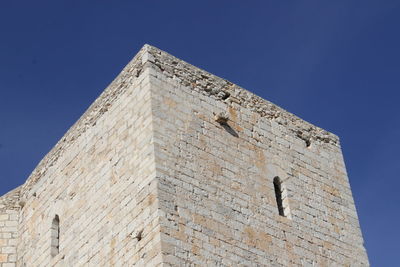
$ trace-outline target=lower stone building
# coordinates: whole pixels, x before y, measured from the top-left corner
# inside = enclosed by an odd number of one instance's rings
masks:
[[[271,103],[232,83],[195,67],[149,45],[145,45],[135,57],[39,164],[23,185],[0,198],[0,266],[291,266],[368,266],[369,264],[342,155],[338,137],[303,120]]]

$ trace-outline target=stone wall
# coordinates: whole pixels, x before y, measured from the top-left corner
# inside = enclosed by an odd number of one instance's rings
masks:
[[[26,204],[21,211],[20,228],[20,237],[18,245],[18,266],[156,266],[161,264],[161,254],[158,213],[157,185],[155,175],[152,121],[149,76],[144,71],[139,74],[131,72],[136,69],[134,64],[141,64],[142,56],[140,53],[61,140],[36,169],[23,187],[22,201]],[[59,223],[53,223],[55,216],[59,216]]]
[[[238,86],[195,67],[151,46],[145,45],[120,74],[61,139],[36,168],[23,186],[0,198],[0,266],[184,266],[360,266],[369,265],[348,180],[338,137],[309,123]],[[281,211],[278,210],[276,188],[280,191]],[[283,183],[278,186],[272,182],[277,178]]]
[[[20,188],[17,188],[5,195],[0,198],[0,267],[12,267],[16,266],[17,256],[17,250],[16,250],[18,239],[18,224],[20,207],[19,204],[19,200]]]
[[[192,66],[156,49],[150,48],[152,101],[153,109],[157,175],[159,182],[159,195],[162,214],[161,220],[162,246],[165,264],[173,266],[195,265],[200,266],[361,266],[369,265],[338,139],[336,136],[310,124],[239,87]],[[273,180],[277,176],[284,182],[286,204],[290,209],[290,216],[283,217],[279,215],[274,189]],[[218,116],[229,120],[225,123]]]

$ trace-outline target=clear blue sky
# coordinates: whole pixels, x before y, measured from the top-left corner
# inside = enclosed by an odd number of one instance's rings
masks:
[[[400,187],[400,45],[400,0],[371,0],[243,1],[230,0],[196,1],[104,1],[51,0],[23,1],[1,0],[0,5],[0,195],[22,184],[37,164],[145,43],[149,43],[210,72],[234,82],[275,103],[306,120],[340,136],[343,150],[357,208],[371,263],[375,266],[396,266],[398,261],[400,229],[399,196],[397,192]]]

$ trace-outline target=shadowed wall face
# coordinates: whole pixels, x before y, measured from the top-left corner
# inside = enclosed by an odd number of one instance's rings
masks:
[[[157,213],[157,205],[154,159],[152,139],[151,100],[148,77],[145,72],[137,73],[134,64],[141,64],[141,54],[139,54],[104,92],[81,118],[43,160],[23,186],[21,198],[25,204],[20,212],[19,236],[17,246],[18,266],[112,266],[154,266],[161,262],[161,253]]]

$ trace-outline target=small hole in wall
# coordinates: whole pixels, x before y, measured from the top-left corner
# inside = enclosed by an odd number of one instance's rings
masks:
[[[308,138],[306,141],[305,139],[306,147],[310,147],[311,143],[311,142]]]
[[[305,142],[306,147],[310,147],[311,143],[311,139],[307,136],[304,135],[302,131],[297,131],[296,136]]]
[[[224,94],[221,98],[224,100],[228,99],[230,97],[230,93],[226,92],[224,92]]]
[[[21,208],[23,208],[25,206],[26,202],[24,200],[20,200],[19,203],[18,203]]]
[[[141,241],[143,237],[143,229],[141,230],[136,234],[135,238],[139,241]]]
[[[284,229],[282,233],[283,233],[283,241],[287,241],[287,237],[286,232]]]

